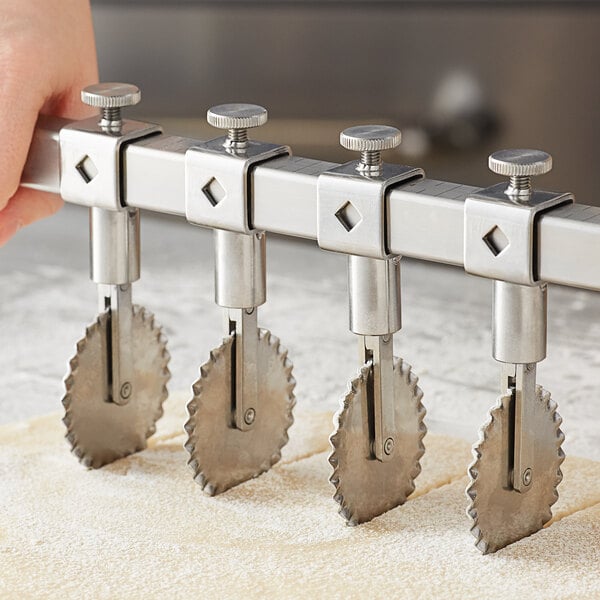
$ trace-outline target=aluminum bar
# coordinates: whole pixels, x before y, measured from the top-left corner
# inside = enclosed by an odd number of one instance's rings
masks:
[[[480,188],[428,179],[423,179],[393,188],[388,198],[389,245],[393,253],[424,260],[463,266],[464,199]],[[317,239],[317,176],[336,164],[298,157],[283,157],[256,167],[253,174],[254,227],[268,232],[309,239]],[[542,281],[600,291],[600,208],[577,204],[553,210],[539,219],[538,272]],[[163,134],[127,145],[124,158],[124,196],[128,206],[179,216],[185,216],[185,174],[184,159],[186,150],[200,142],[196,140]],[[58,132],[68,121],[43,117],[38,124],[21,183],[27,187],[59,193],[59,163]]]

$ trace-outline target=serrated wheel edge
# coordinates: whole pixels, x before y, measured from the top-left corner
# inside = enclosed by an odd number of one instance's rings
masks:
[[[467,470],[469,481],[465,492],[469,501],[466,511],[467,516],[471,522],[470,532],[476,538],[475,545],[483,554],[489,553],[489,546],[483,537],[483,533],[479,527],[477,503],[477,480],[479,473],[479,463],[482,456],[482,451],[488,439],[488,431],[493,422],[504,409],[502,401],[508,395],[500,395],[496,403],[489,412],[488,418],[480,429],[478,442],[472,447],[473,459]],[[547,523],[552,517],[551,507],[555,504],[559,497],[557,489],[563,477],[561,466],[565,458],[562,446],[565,437],[560,427],[562,419],[557,411],[557,404],[551,397],[550,392],[539,386],[541,397],[551,415],[555,428],[558,461],[556,474],[552,491],[552,496],[549,500],[547,511],[543,518],[543,524]]]
[[[71,451],[84,466],[90,467],[94,458],[86,454],[80,446],[75,431],[76,426],[72,422],[70,409],[72,400],[71,393],[79,365],[79,356],[83,351],[92,335],[100,328],[101,321],[107,317],[107,312],[99,314],[95,321],[86,327],[85,334],[76,344],[76,351],[74,355],[68,362],[69,369],[64,379],[65,391],[61,401],[65,411],[62,421],[66,428],[65,438],[71,447]],[[150,426],[145,434],[145,440],[156,432],[156,423],[164,414],[163,405],[168,396],[167,384],[171,377],[171,373],[168,367],[170,355],[167,349],[167,339],[161,326],[157,324],[154,315],[142,306],[133,305],[134,316],[140,313],[143,321],[149,323],[151,329],[155,332],[157,341],[161,349],[162,363],[162,374],[165,379],[158,407]],[[146,443],[133,451],[136,452],[146,448]]]
[[[340,428],[344,426],[348,408],[357,392],[357,388],[367,378],[370,367],[368,363],[360,367],[355,378],[348,382],[346,393],[340,398],[340,408],[334,415],[333,421],[334,431],[329,438],[332,450],[328,457],[328,461],[333,469],[328,481],[334,486],[333,500],[339,505],[338,512],[350,526],[357,524],[352,509],[345,500],[342,491],[339,474],[339,460],[338,456]],[[406,496],[406,500],[415,489],[415,480],[421,472],[420,460],[425,452],[425,446],[423,440],[427,432],[425,422],[426,410],[422,402],[423,393],[418,384],[418,377],[414,374],[410,365],[400,358],[395,358],[406,382],[417,401],[417,412],[419,429],[418,450],[413,467],[409,475],[412,485]]]
[[[183,445],[189,455],[187,464],[193,474],[193,478],[207,495],[211,496],[215,494],[215,487],[208,479],[202,469],[201,460],[198,456],[194,440],[195,416],[203,401],[202,395],[203,379],[209,375],[223,351],[230,338],[223,338],[222,344],[210,351],[208,360],[200,366],[200,376],[192,385],[193,398],[187,404],[188,418],[183,427],[188,437]],[[288,431],[294,421],[293,410],[296,403],[294,392],[296,381],[292,375],[293,365],[288,356],[288,350],[282,346],[279,339],[266,329],[260,329],[260,335],[275,351],[283,366],[287,380],[288,408],[286,416],[286,422],[280,443],[270,458],[268,465],[264,466],[257,475],[264,473],[276,464],[281,458],[282,449],[289,441]]]
[[[167,385],[172,376],[168,366],[171,357],[167,347],[167,339],[165,334],[161,325],[157,323],[154,314],[145,307],[134,305],[134,315],[141,311],[142,320],[149,323],[151,330],[155,332],[157,342],[161,350],[162,364],[162,374],[165,379],[164,382],[159,403],[151,424],[145,435],[146,440],[156,432],[156,423],[164,414],[164,403],[168,396],[168,390]]]

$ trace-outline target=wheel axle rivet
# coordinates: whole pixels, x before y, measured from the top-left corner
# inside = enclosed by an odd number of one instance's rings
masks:
[[[132,390],[132,386],[130,382],[124,382],[120,389],[120,394],[121,398],[125,400],[129,398],[131,396]]]
[[[523,473],[522,478],[523,484],[527,486],[531,485],[532,479],[532,470],[531,468],[527,468]]]
[[[256,413],[255,409],[251,408],[250,408],[245,412],[244,417],[244,421],[247,425],[251,425],[255,422]]]
[[[391,455],[394,449],[394,442],[393,438],[390,437],[385,440],[384,445],[384,451],[387,456]]]

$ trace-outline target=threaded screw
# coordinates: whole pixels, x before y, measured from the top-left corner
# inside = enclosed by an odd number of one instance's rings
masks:
[[[359,172],[366,175],[376,176],[381,173],[382,165],[382,159],[381,154],[383,150],[391,149],[396,147],[400,144],[401,138],[401,133],[397,128],[381,125],[366,125],[362,126],[357,126],[346,129],[340,133],[340,144],[346,149],[360,152],[360,159],[356,167]]]
[[[81,99],[87,105],[99,108],[101,117],[99,124],[103,129],[115,133],[120,133],[122,126],[121,108],[131,106],[138,104],[141,99],[141,93],[138,87],[132,84],[109,82],[111,83],[101,83],[89,86],[83,89],[81,93]]]
[[[248,144],[248,129],[262,125],[268,121],[268,111],[263,107],[258,105],[250,104],[235,103],[233,104],[225,104],[212,107],[207,112],[207,120],[210,125],[218,128],[227,130],[227,136],[224,146],[233,150],[244,150]]]
[[[521,149],[514,149],[510,150],[501,150],[490,155],[488,162],[489,168],[495,173],[509,178],[506,194],[526,201],[530,196],[532,191],[531,178],[535,176],[547,173],[552,169],[552,157],[547,153],[539,150]]]

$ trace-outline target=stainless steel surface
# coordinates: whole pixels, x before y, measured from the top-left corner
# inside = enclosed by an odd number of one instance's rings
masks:
[[[136,105],[141,101],[141,92],[135,85],[123,83],[99,83],[87,87],[81,91],[81,101],[90,106],[101,108],[101,117],[99,125],[108,132],[119,134],[122,127],[121,108]]]
[[[131,383],[131,396],[126,404],[122,405],[107,401],[110,396],[108,370],[109,370],[107,340],[110,323],[108,312],[101,314],[95,322],[87,328],[85,337],[77,343],[77,354],[70,360],[70,370],[65,380],[66,392],[63,399],[65,410],[64,422],[67,428],[67,436],[73,452],[86,467],[97,468],[146,447],[146,439],[154,433],[156,421],[162,416],[162,404],[168,395],[166,385],[170,377],[168,367],[169,355],[166,349],[166,341],[152,314],[139,306],[132,309],[132,333],[130,342],[135,364]]]
[[[91,279],[99,285],[100,312],[107,310],[109,314],[109,325],[106,335],[109,366],[107,373],[110,394],[107,400],[122,405],[127,403],[131,398],[134,372],[134,359],[132,351],[131,337],[134,333],[132,319],[132,293],[131,284],[140,278],[140,209],[126,209],[118,211],[107,210],[102,208],[90,208],[90,251]]]
[[[547,324],[547,284],[521,285],[500,281],[494,281],[492,345],[494,358],[503,363],[499,393],[504,394],[508,391],[512,399],[512,431],[496,460],[506,466],[505,483],[507,488],[523,493],[530,492],[532,480],[537,479],[538,469],[535,447],[537,440],[536,401],[536,364],[546,358]]]
[[[141,93],[139,88],[132,84],[108,82],[104,82],[89,86],[83,89],[81,93],[81,100],[87,105],[103,109],[129,107],[139,103],[141,99]]]
[[[253,167],[275,157],[291,153],[288,147],[249,141],[246,128],[259,126],[267,121],[267,110],[260,106],[247,104],[228,104],[210,108],[207,114],[208,122],[217,127],[228,129],[228,135],[224,138],[219,138],[188,149],[185,156],[185,167],[186,219],[192,223],[247,234],[253,231],[252,191],[249,184],[249,178]]]
[[[254,200],[249,184],[251,171],[257,164],[291,152],[288,147],[245,140],[243,147],[235,149],[229,145],[232,137],[228,136],[190,147],[185,154],[185,216],[189,223],[248,234],[255,229],[252,207]]]
[[[91,207],[90,212],[90,277],[97,284],[128,284],[137,281],[140,277],[140,218],[139,209],[130,209],[119,211],[114,211]]]
[[[360,336],[359,341],[359,364],[370,364],[369,378],[365,395],[368,417],[368,430],[370,457],[385,462],[392,460],[394,456],[393,450],[399,433],[396,423],[396,404],[394,368],[393,343],[392,335],[384,336]]]
[[[536,363],[546,359],[547,339],[547,285],[527,286],[518,285],[495,280],[494,285],[493,305],[492,352],[494,358],[498,361],[506,363]]]
[[[493,152],[489,157],[488,162],[489,168],[492,172],[509,177],[516,177],[527,176],[529,177],[542,175],[548,173],[552,168],[552,157],[547,153],[539,150],[525,149],[511,149]]]
[[[350,329],[355,334],[371,336],[392,334],[401,329],[401,291],[400,258],[381,260],[350,255],[348,259],[348,277]]]
[[[518,492],[525,493],[531,489],[531,483],[538,475],[538,462],[535,453],[535,448],[537,435],[536,406],[537,399],[536,392],[536,363],[524,364],[503,365],[501,393],[509,391],[513,400],[513,430],[512,435],[504,452],[508,455],[509,461],[508,469],[506,476],[507,488],[511,487]],[[497,459],[502,461],[501,456]]]
[[[227,337],[220,346],[212,351],[209,359],[200,369],[201,377],[193,386],[193,398],[188,405],[189,418],[185,425],[188,436],[185,446],[190,455],[188,463],[194,474],[195,480],[209,496],[217,494],[265,472],[280,459],[282,447],[288,442],[287,432],[293,421],[292,410],[295,403],[293,392],[295,382],[292,376],[292,366],[278,340],[265,330],[260,330],[258,342],[258,386],[261,407],[254,416],[253,427],[246,432],[231,426],[232,360],[233,336]]]
[[[290,156],[285,158],[275,159],[257,167],[253,172],[252,177],[254,203],[254,222],[257,229],[264,230],[267,224],[267,230],[276,233],[315,240],[317,239],[318,204],[317,199],[317,179],[320,174],[337,165],[310,159]],[[288,185],[291,177],[295,184]]]
[[[497,174],[508,176],[510,180],[506,191],[508,195],[528,198],[531,192],[531,177],[546,174],[552,170],[552,157],[547,153],[539,150],[521,149],[499,150],[489,156],[488,163],[490,170]]]
[[[548,393],[538,386],[532,405],[533,428],[536,432],[534,448],[535,471],[528,493],[521,493],[506,484],[509,457],[505,451],[511,437],[513,404],[513,395],[502,395],[490,413],[490,418],[481,431],[479,443],[473,448],[474,460],[469,468],[470,482],[467,488],[467,495],[470,502],[466,511],[472,522],[471,531],[476,539],[476,546],[484,554],[493,552],[541,529],[552,518],[551,507],[558,498],[557,487],[562,478],[560,466],[564,459],[561,447],[564,437],[560,428],[561,419],[556,412],[556,405]]]
[[[56,117],[40,116],[35,128],[30,148],[29,155],[22,174],[22,185],[44,191],[49,191],[53,193],[60,193],[60,154],[59,137],[61,129],[73,121]]]
[[[530,179],[533,175],[547,173],[552,165],[552,158],[544,152],[527,150],[511,150],[495,153],[489,157],[489,166],[493,171],[511,177],[507,188],[502,184],[481,191],[467,199],[465,205],[465,271],[495,279],[494,286],[493,331],[493,356],[503,363],[500,394],[509,393],[512,413],[510,417],[512,430],[497,451],[496,460],[504,471],[504,488],[523,494],[531,493],[535,482],[540,474],[540,460],[535,451],[538,441],[539,400],[536,388],[536,364],[546,358],[547,314],[547,285],[539,283],[536,267],[538,246],[536,220],[541,213],[571,202],[573,197],[532,190]],[[546,509],[542,499],[538,498],[539,505],[531,504],[530,509],[539,513]],[[479,475],[480,484],[491,486],[492,482],[484,480],[491,474]]]
[[[226,311],[226,328],[228,335],[232,336],[231,359],[232,366],[229,375],[231,379],[230,386],[233,391],[230,397],[232,418],[231,426],[235,427],[241,431],[247,431],[254,426],[257,413],[262,413],[264,409],[263,399],[259,395],[259,388],[258,381],[265,373],[259,373],[260,366],[258,357],[259,331],[257,323],[257,309],[253,307],[249,309],[230,309]]]
[[[391,187],[402,182],[423,177],[422,169],[398,165],[383,164],[376,172],[369,174],[360,170],[361,161],[354,161],[324,171],[318,176],[317,187],[317,240],[320,247],[327,250],[381,259],[391,255],[388,233],[387,209],[387,196]]]
[[[125,174],[121,172],[121,150],[123,145],[134,140],[157,134],[161,131],[159,126],[141,122],[127,120],[114,129],[103,124],[103,120],[99,122],[97,117],[85,120],[74,122],[62,128],[59,135],[60,155],[60,193],[64,200],[91,207],[95,206],[112,210],[120,210],[125,204],[122,193]]]
[[[539,249],[537,222],[541,214],[566,204],[572,203],[574,199],[571,194],[533,191],[522,201],[509,194],[510,189],[504,184],[498,184],[472,194],[466,200],[464,210],[465,225],[464,256],[464,267],[467,272],[493,279],[502,280],[524,285],[533,285],[540,281],[540,275],[538,269],[538,255],[543,249]]]
[[[337,250],[350,244],[352,248],[348,261],[348,275],[350,330],[364,337],[359,344],[359,363],[371,365],[371,378],[365,394],[372,426],[368,433],[371,450],[375,458],[384,462],[393,461],[393,451],[398,432],[395,422],[395,410],[393,334],[401,328],[400,280],[399,258],[381,260],[388,255],[385,196],[388,187],[397,182],[419,175],[417,170],[402,167],[398,168],[382,165],[380,151],[400,142],[400,133],[397,129],[381,126],[365,126],[345,130],[340,136],[341,145],[360,150],[362,155],[358,164],[351,163],[323,174],[319,178],[318,219],[318,242],[321,247]],[[343,230],[356,236],[348,240],[340,239],[339,235]],[[359,256],[366,251],[369,257]]]
[[[123,183],[123,191],[126,205],[133,206],[141,202],[140,208],[186,218],[185,161],[185,154],[188,149],[198,144],[198,140],[165,135],[160,135],[140,141],[136,146],[137,152],[130,152],[131,147],[126,148],[122,158],[125,172]]]
[[[290,153],[287,147],[248,141],[247,128],[259,126],[267,121],[267,111],[261,106],[244,104],[229,104],[213,107],[207,112],[209,124],[228,130],[228,136],[188,149],[185,160],[186,194],[186,217],[191,223],[215,226],[215,296],[217,304],[228,308],[226,322],[228,335],[234,335],[231,351],[231,368],[227,372],[232,393],[230,397],[232,416],[232,426],[245,433],[255,428],[257,414],[265,411],[265,401],[259,392],[259,378],[271,376],[262,371],[264,365],[259,364],[258,354],[259,332],[257,325],[257,307],[266,301],[266,240],[264,232],[254,232],[252,224],[253,217],[252,200],[249,178],[253,166],[275,156]]]
[[[510,405],[510,413],[504,426],[508,431],[503,439],[503,444],[495,450],[495,459],[503,474],[502,488],[522,494],[531,493],[534,481],[540,476],[544,476],[543,465],[540,473],[540,459],[537,454],[540,398],[536,386],[536,363],[541,362],[546,356],[547,318],[547,284],[523,285],[496,280],[494,284],[492,345],[494,358],[503,363],[499,392],[507,395]],[[514,200],[517,210],[509,208],[502,225],[494,226],[483,239],[495,257],[503,253],[510,242],[507,238],[492,237],[492,233],[502,227],[506,229],[521,219],[520,206],[529,207],[531,222],[529,234],[525,233],[523,246],[519,248],[521,255],[512,257],[513,276],[522,277],[522,267],[527,265],[523,258],[530,261],[529,274],[535,280],[533,249],[527,255],[527,235],[532,249],[536,247],[534,218],[536,213],[530,202],[540,193],[531,191],[527,173],[513,176],[527,178],[526,182],[511,183],[506,194],[513,198],[511,187],[519,187],[524,192],[519,200]],[[466,206],[465,217],[466,226],[478,227],[473,217],[477,217],[477,199],[471,204],[472,213],[468,213],[469,199]],[[480,486],[492,486],[501,484],[485,479],[494,475],[486,472],[477,474]],[[546,508],[542,500],[541,504],[529,506],[530,511],[543,512]],[[523,157],[518,153],[513,158],[517,169],[523,166]],[[485,196],[494,197],[493,193],[488,195],[485,190],[481,195],[485,206]],[[484,222],[482,231],[489,228],[489,223]],[[515,219],[510,223],[510,211]],[[503,247],[496,246],[501,241]]]
[[[229,130],[228,135],[229,146],[236,148],[244,147],[247,141],[247,129],[261,126],[267,122],[268,118],[268,112],[264,107],[256,105],[236,103],[238,104],[226,104],[215,106],[207,111],[207,122],[214,127]]]
[[[390,249],[393,254],[463,266],[464,230],[464,203],[467,196],[477,190],[475,187],[423,178],[392,189],[388,197],[388,232]]]
[[[266,300],[266,234],[258,232],[247,235],[217,229],[214,234],[215,238],[215,302],[220,306],[228,308],[253,308],[264,304]]]
[[[395,148],[401,143],[401,132],[396,128],[384,125],[359,125],[343,130],[340,134],[340,145],[349,150],[363,152],[370,151],[375,152]]]
[[[397,433],[389,461],[384,462],[372,458],[368,423],[367,390],[371,376],[371,364],[365,364],[360,368],[358,376],[350,382],[348,390],[334,419],[336,429],[330,439],[333,450],[328,460],[334,469],[330,479],[335,488],[334,500],[340,505],[339,513],[351,526],[367,521],[405,502],[407,498],[415,489],[414,480],[420,472],[420,460],[424,452],[423,440],[426,430],[423,420],[425,411],[421,403],[422,393],[417,384],[417,378],[411,371],[410,367],[400,359],[394,359],[394,404]]]
[[[125,285],[99,285],[99,298],[100,312],[108,311],[109,317],[109,323],[106,333],[106,346],[108,366],[106,371],[108,394],[106,401],[122,405],[127,404],[132,396],[135,366],[135,362],[131,340],[134,334],[133,323],[132,290],[130,283]]]
[[[424,176],[423,170],[410,167],[382,164],[381,151],[395,147],[400,143],[400,131],[392,127],[377,125],[355,126],[340,133],[340,144],[346,148],[361,151],[360,160],[329,169],[321,173],[318,178],[317,225],[317,240],[320,248],[379,259],[390,256],[388,237],[386,194],[394,184]]]
[[[389,241],[391,253],[447,264],[464,265],[464,202],[467,197],[479,191],[477,187],[428,179],[403,184],[391,191],[388,198]],[[283,157],[255,167],[252,182],[255,228],[280,234],[313,239],[317,239],[317,177],[336,164],[296,157]],[[600,208],[582,205],[558,207],[539,218],[537,260],[539,280],[600,291],[600,266],[596,258],[600,235]],[[125,170],[123,186],[126,205],[185,217],[185,152],[198,141],[164,134],[126,146],[123,159]],[[41,121],[27,164],[23,185],[56,193],[60,190],[57,164],[58,148],[54,142],[60,121]],[[49,165],[56,165],[56,171],[49,172]]]
[[[600,223],[600,207],[571,204],[555,209],[550,213],[541,217],[538,223],[538,260],[539,278],[543,281],[600,291],[600,265],[597,258],[598,238]]]
[[[349,150],[359,151],[361,154],[360,160],[356,168],[361,173],[367,174],[380,175],[382,160],[381,157],[381,151],[395,148],[401,143],[401,133],[397,128],[381,125],[361,125],[346,129],[340,133],[340,145]]]

